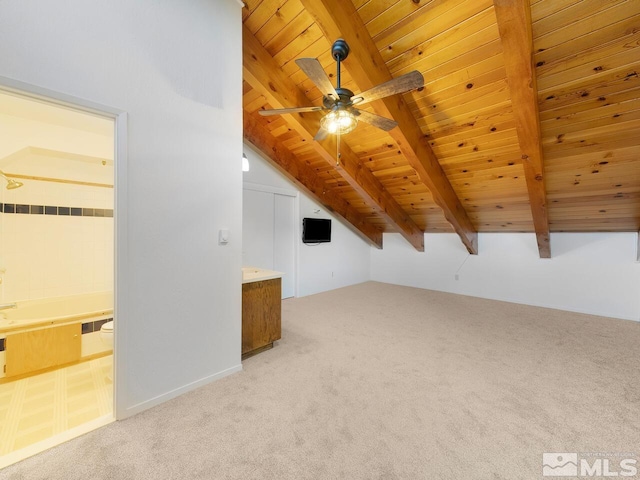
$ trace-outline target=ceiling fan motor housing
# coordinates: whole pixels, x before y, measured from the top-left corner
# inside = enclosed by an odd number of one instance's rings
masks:
[[[332,57],[338,61],[342,61],[346,59],[350,51],[350,49],[347,43],[344,39],[337,39],[334,43],[332,47]]]
[[[338,94],[339,98],[335,100],[331,97],[323,97],[323,104],[325,108],[338,109],[344,108],[352,105],[351,98],[355,95],[351,90],[344,88],[336,88],[336,93]]]

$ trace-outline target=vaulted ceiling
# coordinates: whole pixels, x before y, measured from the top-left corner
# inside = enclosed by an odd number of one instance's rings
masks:
[[[370,242],[382,248],[382,232],[399,232],[416,250],[423,251],[423,232],[455,232],[470,253],[477,253],[477,232],[536,232],[540,257],[551,256],[550,232],[639,231],[640,222],[640,0],[245,0],[243,11],[244,137],[281,171]],[[259,110],[317,105],[322,105],[323,95],[294,61],[299,58],[317,58],[335,83],[336,62],[331,55],[331,44],[340,37],[346,40],[352,50],[342,65],[341,85],[357,93],[416,69],[424,76],[424,88],[367,103],[362,109],[395,120],[399,125],[387,132],[363,122],[340,139],[339,159],[335,136],[315,142],[322,111],[263,117]]]

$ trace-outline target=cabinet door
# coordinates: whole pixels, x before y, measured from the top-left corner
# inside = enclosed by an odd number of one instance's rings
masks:
[[[281,338],[281,279],[275,279],[243,284],[242,305],[242,350],[243,354],[272,343]]]
[[[6,376],[8,377],[52,367],[80,360],[81,352],[81,324],[72,324],[8,335],[6,339]]]

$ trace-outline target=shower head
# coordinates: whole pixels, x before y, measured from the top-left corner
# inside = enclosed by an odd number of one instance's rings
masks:
[[[23,183],[7,177],[4,173],[4,172],[0,171],[0,176],[2,176],[7,182],[6,188],[10,190],[19,188],[23,186]]]
[[[24,184],[21,182],[10,179],[7,184],[6,188],[10,190],[22,187]]]

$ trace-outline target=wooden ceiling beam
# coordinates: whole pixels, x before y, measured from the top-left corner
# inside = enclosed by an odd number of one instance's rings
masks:
[[[336,164],[336,138],[332,136],[321,142],[312,140],[319,128],[319,118],[316,113],[287,115],[287,123],[307,142],[315,149],[319,156],[332,165],[336,170],[361,196],[367,204],[373,208],[418,251],[424,251],[424,233],[351,149],[343,141],[340,146],[341,158],[340,164]],[[309,105],[310,101],[302,91],[292,82],[266,50],[247,28],[243,26],[243,76],[245,81],[263,94],[273,108],[286,108]]]
[[[544,169],[536,76],[533,62],[534,56],[530,4],[528,0],[493,0],[503,49],[503,53],[518,138],[523,164],[540,258],[550,258],[550,232],[544,176]]]
[[[297,160],[293,154],[276,138],[272,136],[268,130],[257,122],[246,110],[243,116],[244,139],[262,152],[273,166],[312,198],[345,221],[348,226],[366,241],[378,248],[382,248],[382,231],[372,224],[366,222],[365,217],[339,195],[318,176],[312,168]]]
[[[386,117],[392,118],[398,122],[398,126],[389,132],[397,143],[400,150],[425,185],[429,188],[435,201],[442,209],[445,217],[452,226],[469,252],[473,254],[478,254],[477,232],[451,185],[413,115],[400,94],[371,103],[375,106],[376,113]],[[363,22],[351,1],[337,0],[301,0],[305,8],[312,16],[330,43],[339,38],[344,38],[350,46],[350,54],[344,63],[351,77],[361,91],[390,80],[392,76]]]

